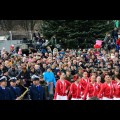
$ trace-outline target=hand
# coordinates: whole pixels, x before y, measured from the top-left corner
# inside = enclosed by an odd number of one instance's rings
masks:
[[[21,100],[20,97],[17,97],[16,100]]]
[[[65,92],[67,95],[68,91],[68,90],[66,90]]]

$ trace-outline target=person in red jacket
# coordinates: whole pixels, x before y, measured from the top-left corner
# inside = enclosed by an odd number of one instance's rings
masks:
[[[101,87],[102,83],[101,82],[101,77],[99,76],[97,76],[96,80],[97,84]]]
[[[91,78],[91,82],[88,83],[84,93],[84,100],[88,100],[93,97],[97,97],[98,94],[100,90],[100,86],[96,81],[96,76],[92,75]]]
[[[65,73],[61,73],[60,78],[61,79],[56,82],[56,86],[55,91],[54,100],[68,100],[67,94],[69,90],[69,88],[71,84],[69,81],[65,80]]]
[[[119,50],[120,44],[120,39],[119,37],[116,41],[116,46],[117,50]]]
[[[84,71],[83,76],[80,81],[82,93],[83,96],[84,94],[84,92],[87,86],[87,85],[90,81],[89,77],[88,79],[88,74],[89,73],[85,72]]]
[[[113,95],[114,85],[111,79],[111,76],[110,75],[106,75],[105,78],[105,83],[102,84],[99,94],[98,93],[98,98],[102,99],[103,100],[113,100]]]
[[[68,96],[69,99],[71,95],[72,96],[71,100],[82,100],[81,92],[81,88],[80,79],[81,77],[77,75],[76,74],[76,78],[74,78],[74,80],[75,82],[71,84],[70,89]]]
[[[114,90],[113,97],[114,95],[114,100],[120,100],[120,74],[115,76],[116,83],[114,85]]]

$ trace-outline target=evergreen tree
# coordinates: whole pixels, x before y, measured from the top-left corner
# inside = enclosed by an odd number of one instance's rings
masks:
[[[83,47],[81,46],[87,47],[91,47],[87,45],[93,44],[92,45],[95,43],[96,39],[104,39],[105,35],[106,32],[113,29],[114,25],[113,21],[111,20],[110,19],[108,24],[108,20],[43,20],[43,23],[41,27],[41,30],[44,36],[48,39],[49,39],[53,36],[56,36],[57,42],[61,41],[65,46],[70,48]]]

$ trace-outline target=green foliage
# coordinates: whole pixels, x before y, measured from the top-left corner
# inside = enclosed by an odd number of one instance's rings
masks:
[[[106,32],[113,29],[114,26],[112,20],[109,20],[109,25],[107,22],[108,20],[43,20],[43,23],[41,27],[42,34],[48,39],[50,40],[52,36],[56,36],[57,41],[62,41],[67,47],[71,47],[71,46],[76,48],[79,45],[86,45],[86,44],[91,42],[91,43],[95,42],[96,39],[104,39],[105,35]],[[68,42],[65,42],[66,41]]]

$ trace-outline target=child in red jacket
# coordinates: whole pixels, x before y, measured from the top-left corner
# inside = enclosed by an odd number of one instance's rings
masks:
[[[70,89],[68,96],[68,100],[70,97],[71,96],[72,96],[71,100],[82,100],[82,94],[80,80],[80,78],[77,74],[74,78],[74,80],[75,82],[71,84]]]

